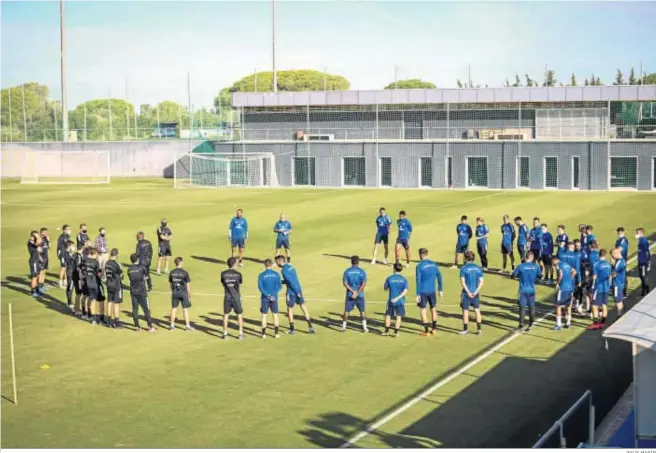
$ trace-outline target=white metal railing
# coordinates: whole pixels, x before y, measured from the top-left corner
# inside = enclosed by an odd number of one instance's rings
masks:
[[[532,448],[541,448],[547,441],[551,439],[554,434],[558,432],[559,440],[559,444],[560,448],[567,448],[567,440],[564,434],[564,424],[574,413],[579,408],[585,403],[587,402],[588,406],[588,438],[586,443],[589,445],[594,445],[595,417],[595,408],[593,404],[591,391],[587,390],[553,425],[533,446]]]

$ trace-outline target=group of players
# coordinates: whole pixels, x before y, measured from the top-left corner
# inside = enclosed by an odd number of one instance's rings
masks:
[[[563,314],[566,328],[571,325],[573,303],[579,313],[589,312],[593,320],[590,330],[603,328],[607,317],[608,296],[612,289],[619,316],[622,314],[627,279],[626,272],[629,244],[622,227],[618,227],[615,247],[609,252],[599,248],[591,225],[579,225],[580,238],[570,240],[563,225],[559,225],[555,241],[546,224],[534,217],[532,230],[517,216],[512,223],[506,214],[500,229],[503,272],[519,280],[519,330],[530,330],[535,320],[536,282],[557,285],[555,330],[561,330]],[[57,256],[60,263],[60,287],[65,288],[69,308],[79,317],[97,325],[121,328],[119,304],[123,301],[123,270],[118,261],[119,250],[108,248],[105,228],[100,228],[95,242],[90,241],[86,225],[82,224],[75,243],[71,239],[71,227],[65,224],[57,243]],[[274,337],[279,338],[278,299],[284,283],[290,335],[296,333],[293,309],[297,305],[301,308],[310,333],[315,333],[296,269],[291,263],[290,244],[291,224],[282,213],[273,230],[276,235],[276,257],[264,261],[265,268],[258,278],[262,319],[262,338],[266,338],[267,314],[272,312]],[[484,274],[488,269],[488,242],[490,230],[482,217],[477,217],[475,231],[469,226],[467,216],[462,216],[456,228],[457,240],[453,267],[457,267],[462,254],[464,263],[460,270],[461,302],[463,325],[462,334],[468,334],[469,312],[472,308],[476,316],[477,334],[481,334],[480,294],[484,284]],[[243,339],[243,307],[240,289],[244,279],[236,266],[242,266],[248,237],[248,224],[240,208],[231,220],[228,233],[232,254],[221,277],[224,293],[223,337],[227,339],[229,315],[234,311],[238,320],[238,338]],[[410,239],[413,229],[405,211],[400,211],[396,224],[398,233],[395,245],[394,273],[385,280],[384,287],[388,294],[383,335],[398,335],[410,286],[402,274],[401,253],[405,249],[406,268],[411,262]],[[139,308],[143,310],[150,333],[156,330],[151,317],[148,293],[152,288],[150,270],[154,250],[142,231],[138,232],[135,252],[131,256],[127,274],[131,296],[133,320],[136,330],[140,331]],[[437,332],[437,296],[443,295],[443,280],[437,263],[428,258],[428,249],[420,248],[416,273],[416,297],[425,337]],[[364,292],[367,282],[366,272],[359,266],[360,258],[354,255],[342,278],[346,298],[341,331],[346,331],[350,312],[357,308],[360,313],[363,331],[368,333]],[[43,227],[40,232],[32,231],[28,244],[32,296],[41,297],[46,289],[44,284],[50,246],[48,230]],[[183,258],[177,257],[169,278],[172,300],[169,330],[175,330],[176,309],[182,304],[186,330],[194,330],[189,317],[191,302],[191,277],[184,267]],[[372,264],[376,263],[378,245],[383,244],[385,265],[389,254],[389,239],[393,222],[382,207],[377,218]],[[642,229],[636,229],[638,269],[644,296],[648,292],[647,275],[650,260],[649,243]],[[161,275],[161,265],[168,274],[172,234],[165,219],[157,230],[158,249],[157,275]],[[475,264],[476,254],[469,250],[470,241],[475,238],[481,265]],[[515,241],[521,264],[515,266]],[[283,276],[273,270],[274,259]],[[431,323],[426,313],[429,308],[431,313]],[[528,311],[529,323],[524,323]]]

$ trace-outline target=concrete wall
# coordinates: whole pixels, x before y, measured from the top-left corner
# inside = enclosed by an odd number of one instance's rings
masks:
[[[112,177],[173,177],[173,164],[176,155],[187,151],[203,144],[203,141],[176,141],[147,141],[125,142],[85,142],[63,143],[58,142],[30,143],[2,143],[0,174],[4,177],[21,177],[26,152],[39,151],[90,151],[101,150],[110,151],[110,169]],[[84,174],[85,168],[76,169],[80,174]],[[75,158],[70,158],[71,165],[75,167]]]
[[[650,190],[654,188],[654,160],[656,156],[656,141],[637,140],[633,141],[564,141],[560,142],[512,141],[410,142],[300,142],[244,144],[238,143],[222,143],[215,145],[217,152],[227,154],[272,153],[275,157],[279,183],[285,187],[293,184],[293,157],[316,157],[316,186],[337,187],[342,185],[343,157],[362,157],[366,160],[365,187],[378,187],[380,167],[376,157],[390,157],[392,164],[392,187],[411,188],[420,186],[420,157],[432,157],[432,182],[434,188],[447,188],[447,158],[452,158],[452,188],[468,188],[468,166],[472,157],[485,157],[487,161],[488,189],[518,189],[518,157],[529,157],[529,189],[545,189],[545,157],[557,157],[557,189],[573,189],[573,157],[579,158],[579,190],[607,190],[609,186],[610,157],[630,156],[638,158],[637,189]]]

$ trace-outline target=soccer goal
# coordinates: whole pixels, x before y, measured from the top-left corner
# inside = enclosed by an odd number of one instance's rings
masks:
[[[110,182],[110,151],[55,151],[49,150],[39,151],[31,150],[25,152],[24,156],[20,182],[26,184],[97,184]]]
[[[174,187],[178,188],[191,187],[228,187],[232,186],[245,187],[280,187],[275,158],[272,153],[247,154],[194,153],[186,153],[177,156],[174,165]]]

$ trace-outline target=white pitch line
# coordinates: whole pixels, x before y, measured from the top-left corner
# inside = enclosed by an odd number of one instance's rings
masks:
[[[496,346],[480,355],[470,362],[451,373],[446,377],[409,401],[397,409],[367,427],[341,445],[340,448],[349,448],[362,439],[371,433],[406,411],[428,396],[455,379],[511,342],[523,334],[520,332],[515,332]],[[551,312],[537,319],[535,324],[543,322],[548,317],[552,315]],[[637,255],[627,262],[627,266],[637,260]],[[656,242],[650,246],[650,250],[656,246]]]

